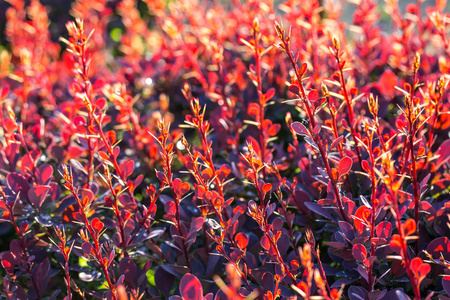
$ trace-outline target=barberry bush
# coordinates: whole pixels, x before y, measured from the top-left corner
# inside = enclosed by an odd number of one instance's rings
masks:
[[[450,299],[450,92],[450,12],[445,0],[438,0],[425,6],[422,0],[400,7],[397,1],[354,0],[347,4],[328,0],[249,1],[163,0],[75,0],[70,11],[71,21],[65,25],[51,23],[50,8],[37,1],[9,0],[6,16],[6,41],[0,50],[0,170],[1,298],[12,299],[347,299]],[[341,15],[351,7],[353,16],[344,22]],[[59,32],[59,41],[51,38]]]

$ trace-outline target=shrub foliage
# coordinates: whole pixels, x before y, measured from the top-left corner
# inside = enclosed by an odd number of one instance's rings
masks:
[[[47,8],[38,1],[8,0],[6,35],[9,43],[0,49],[0,184],[2,296],[8,299],[282,299],[450,299],[450,151],[449,128],[450,17],[444,0],[424,8],[420,0],[402,10],[395,1],[356,0],[349,4],[354,10],[351,21],[341,22],[342,7],[337,1],[257,1],[151,0],[137,1],[75,0],[70,11],[72,18],[59,41],[52,41],[50,31],[59,26],[50,22]]]

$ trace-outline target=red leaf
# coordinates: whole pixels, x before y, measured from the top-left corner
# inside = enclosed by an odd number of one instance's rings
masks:
[[[416,224],[414,220],[413,219],[409,219],[405,221],[405,223],[401,226],[403,226],[403,230],[405,235],[408,236],[415,233],[416,231]]]
[[[189,191],[189,184],[187,183],[182,183],[182,181],[178,178],[177,178],[172,182],[175,192],[179,195],[177,196],[181,197],[186,193]]]
[[[426,277],[431,270],[431,266],[429,264],[425,263],[423,263],[422,259],[418,257],[416,257],[411,260],[411,268],[416,277],[420,286],[421,281]]]
[[[186,194],[189,190],[190,189],[189,184],[185,182],[186,183],[181,184],[180,187],[180,191],[181,195],[182,195]]]
[[[105,160],[109,160],[109,158],[108,154],[107,154],[103,151],[99,151],[98,153],[101,158]]]
[[[99,110],[101,110],[105,107],[106,103],[106,102],[105,98],[102,97],[98,99],[97,100],[95,103],[96,107],[97,106]]]
[[[358,208],[355,214],[354,223],[355,229],[359,232],[357,233],[362,234],[367,225],[366,224],[368,219],[370,215],[370,211],[366,206],[362,206]]]
[[[318,100],[319,98],[319,94],[317,90],[314,89],[312,90],[308,93],[308,99],[312,102],[314,102]]]
[[[390,244],[389,244],[392,250],[397,253],[400,253],[402,248],[402,240],[400,235],[398,234],[394,234],[391,239]]]
[[[263,185],[262,190],[264,194],[266,194],[271,191],[272,187],[273,186],[269,183],[267,183]]]
[[[275,93],[275,89],[274,88],[270,88],[265,94],[264,96],[265,100],[265,101],[269,101],[270,100],[274,97]]]
[[[235,237],[236,242],[238,247],[242,250],[246,248],[248,244],[249,240],[248,236],[244,233],[240,232]]]
[[[251,116],[255,119],[259,118],[260,108],[259,104],[255,103],[250,103],[247,110],[248,115]]]
[[[352,159],[349,157],[343,157],[339,163],[338,170],[339,174],[339,178],[340,177],[348,173],[350,170],[352,166]]]
[[[203,289],[201,284],[197,277],[189,273],[186,273],[181,280],[180,285],[180,293],[184,300],[202,300],[203,298]]]
[[[363,170],[370,174],[371,172],[369,164],[366,160],[363,160],[361,164],[362,164],[362,166]]]
[[[153,185],[149,185],[146,191],[147,191],[147,194],[151,197],[149,198],[153,198],[155,196],[156,192],[156,187]]]
[[[265,235],[264,234],[261,238],[260,243],[262,247],[266,250],[269,250],[270,248],[270,243],[269,238]]]
[[[385,239],[389,238],[392,233],[392,225],[391,223],[387,221],[382,221],[376,228],[376,235],[380,238],[385,238]]]
[[[0,95],[0,99],[2,99],[6,97],[9,92],[9,90],[10,90],[8,86],[4,86],[1,91]]]
[[[219,170],[216,171],[218,177],[221,181],[225,180],[229,175],[231,173],[231,169],[226,165],[222,165]]]
[[[340,136],[333,141],[330,147],[330,150],[337,146],[339,144],[340,144],[343,139],[343,136],[342,135]]]
[[[98,218],[94,218],[91,223],[91,225],[93,229],[97,235],[100,233],[104,226],[103,222],[101,222]]]
[[[207,168],[204,170],[203,171],[201,175],[204,181],[207,182],[213,177],[213,172],[211,168]]]
[[[301,67],[300,66],[300,70],[299,72],[302,77],[306,72],[307,68],[307,63],[303,63]]]

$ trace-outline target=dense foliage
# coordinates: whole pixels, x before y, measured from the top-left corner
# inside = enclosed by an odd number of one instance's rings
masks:
[[[424,8],[420,0],[402,10],[396,1],[354,0],[352,21],[341,22],[342,7],[337,1],[289,0],[275,5],[272,0],[229,1],[185,0],[151,0],[137,1],[75,0],[70,11],[72,18],[58,42],[51,39],[48,9],[37,0],[9,0],[5,33],[8,43],[0,48],[0,184],[2,296],[8,299],[274,299],[278,298],[321,299],[450,299],[450,151],[449,128],[450,17],[444,0]]]

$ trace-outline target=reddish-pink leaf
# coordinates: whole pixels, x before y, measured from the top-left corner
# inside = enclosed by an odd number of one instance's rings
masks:
[[[371,173],[369,163],[365,160],[363,160],[361,164],[364,171],[370,174]]]
[[[91,223],[91,225],[94,231],[95,231],[97,235],[100,233],[104,226],[103,222],[101,222],[98,218],[94,218]]]
[[[102,97],[98,99],[97,100],[95,103],[96,107],[97,106],[99,110],[103,110],[104,106],[105,108],[106,102],[105,98]]]
[[[343,139],[343,136],[342,135],[340,136],[333,141],[330,147],[330,149],[332,149],[338,145]]]
[[[6,97],[9,92],[9,90],[10,90],[8,86],[4,86],[1,91],[0,95],[0,99],[2,99]]]
[[[391,223],[387,221],[382,221],[376,228],[376,235],[380,238],[385,238],[385,239],[389,238],[392,233],[392,225]]]
[[[307,68],[307,63],[303,63],[300,68],[300,71],[299,72],[302,77],[306,72]]]
[[[269,238],[265,235],[264,234],[261,238],[260,243],[262,247],[266,250],[269,250],[270,248],[270,243]]]
[[[123,174],[123,177],[126,178],[130,175],[132,174],[135,165],[133,160],[127,160],[129,161],[125,161],[120,164],[120,168]]]
[[[240,232],[235,236],[235,240],[237,245],[241,250],[246,248],[248,244],[249,240],[248,236],[244,233]]]
[[[308,93],[308,99],[312,102],[314,102],[318,100],[319,98],[319,94],[317,90],[314,89],[312,90]]]
[[[248,115],[254,117],[252,118],[257,119],[259,115],[260,111],[260,107],[259,104],[255,103],[250,103],[247,110]]]
[[[395,88],[396,84],[397,86],[397,78],[393,71],[390,70],[390,69],[386,69],[382,75],[379,80],[383,89],[383,93],[389,97],[393,97],[394,96]]]
[[[265,96],[265,101],[269,101],[270,100],[274,97],[275,93],[275,89],[273,88],[271,88],[265,93],[264,98]]]
[[[338,169],[339,177],[346,175],[350,170],[352,166],[352,159],[349,157],[343,157],[339,163]]]
[[[411,268],[414,274],[415,274],[415,278],[417,278],[419,286],[421,282],[425,277],[426,277],[431,270],[431,266],[429,264],[425,263],[423,263],[422,259],[418,257],[416,257],[411,260]]]
[[[176,193],[181,197],[186,193],[189,191],[189,184],[187,183],[182,183],[182,181],[178,178],[172,181],[173,187]]]
[[[201,284],[197,277],[189,273],[186,273],[181,280],[180,285],[180,293],[184,300],[202,300],[203,298],[203,289]]]
[[[357,233],[362,234],[365,228],[367,227],[368,219],[370,215],[370,211],[366,206],[362,206],[358,208],[355,214],[354,223],[355,229],[359,232]]]

